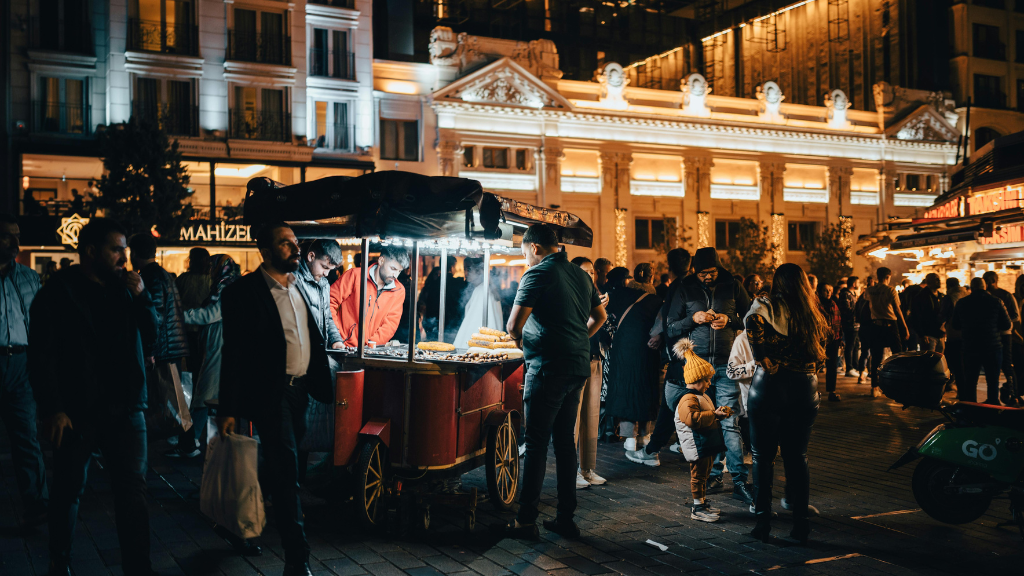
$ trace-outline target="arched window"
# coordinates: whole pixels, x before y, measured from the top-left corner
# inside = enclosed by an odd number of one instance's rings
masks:
[[[987,127],[981,127],[973,131],[974,146],[974,150],[978,150],[991,141],[1001,136],[1001,134],[995,129]]]

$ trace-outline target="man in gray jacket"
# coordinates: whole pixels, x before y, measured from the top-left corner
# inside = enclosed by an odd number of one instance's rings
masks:
[[[343,256],[339,245],[332,239],[315,239],[306,246],[300,261],[300,265],[296,273],[297,285],[301,294],[308,304],[324,340],[330,348],[339,349],[343,347],[343,341],[335,323],[330,308],[330,284],[327,279],[327,275],[342,263]]]

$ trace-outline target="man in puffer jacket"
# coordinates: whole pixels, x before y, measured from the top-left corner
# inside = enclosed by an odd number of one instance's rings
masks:
[[[670,348],[681,338],[688,338],[693,342],[695,354],[712,365],[715,373],[710,381],[713,392],[708,392],[718,406],[728,406],[733,414],[721,421],[727,452],[718,458],[711,473],[709,488],[723,487],[723,471],[721,460],[725,460],[733,479],[733,497],[748,504],[752,502],[753,494],[751,487],[747,484],[748,468],[743,459],[743,445],[737,417],[740,407],[740,392],[738,386],[727,374],[728,360],[737,331],[743,328],[742,320],[750,307],[751,301],[746,291],[722,265],[715,248],[707,247],[696,250],[692,262],[694,273],[681,281],[678,293],[668,305],[667,320],[667,337]],[[665,380],[683,380],[683,361],[672,357]]]

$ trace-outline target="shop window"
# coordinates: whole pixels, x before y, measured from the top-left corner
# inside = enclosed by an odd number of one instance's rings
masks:
[[[35,130],[39,132],[47,132],[67,134],[87,134],[89,129],[88,109],[85,97],[85,80],[47,77],[39,77],[38,99],[35,104]]]
[[[808,251],[814,244],[818,235],[819,227],[819,222],[790,222],[788,225],[788,250],[793,251]]]
[[[475,161],[475,146],[465,146],[463,149],[463,166],[466,168],[472,168],[476,166]]]
[[[418,122],[414,120],[395,120],[380,118],[381,159],[389,160],[419,161],[419,153]]]
[[[976,57],[999,60],[1006,60],[1005,46],[1000,40],[1000,31],[999,27],[976,23],[973,26],[973,55]]]
[[[41,49],[88,54],[93,54],[92,32],[86,0],[40,0],[38,16],[33,26],[34,39],[33,45]]]
[[[494,148],[484,147],[482,161],[484,168],[501,169],[508,169],[508,148]]]
[[[675,218],[662,219],[638,218],[635,221],[635,249],[653,249],[658,246],[665,244],[666,238],[666,231],[670,228],[674,228]]]
[[[1005,106],[1005,95],[1003,94],[1001,84],[1002,78],[997,76],[974,74],[974,104],[980,107],[993,108],[1001,108]]]
[[[715,224],[715,248],[719,250],[724,250],[738,246],[740,233],[740,221],[717,220]]]
[[[354,127],[349,121],[348,113],[349,103],[315,101],[314,106],[314,131],[312,135],[315,143],[315,147],[321,149],[330,149],[340,151],[351,151],[354,139]]]

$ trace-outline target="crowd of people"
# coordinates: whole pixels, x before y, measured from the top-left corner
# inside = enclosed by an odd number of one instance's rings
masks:
[[[326,351],[357,345],[359,293],[365,288],[368,312],[364,340],[386,342],[414,328],[420,338],[460,341],[467,325],[505,328],[525,354],[522,493],[516,520],[501,528],[509,537],[534,538],[549,443],[553,443],[557,474],[558,515],[543,526],[567,537],[577,536],[575,491],[608,482],[596,470],[598,441],[621,442],[627,460],[656,468],[661,449],[680,453],[691,466],[691,519],[714,523],[722,513],[706,495],[725,489],[728,470],[732,495],[754,513],[753,536],[767,541],[772,526],[774,462],[781,449],[787,483],[781,508],[793,511],[793,538],[804,543],[810,531],[808,444],[818,408],[818,374],[823,372],[829,401],[842,401],[835,385],[839,374],[871,380],[870,396],[878,397],[878,367],[887,354],[915,348],[945,354],[960,399],[974,400],[981,370],[987,375],[987,403],[1018,403],[1017,370],[1024,369],[1020,306],[1024,296],[1024,276],[1018,278],[1013,295],[999,287],[999,276],[989,271],[963,288],[950,276],[942,293],[940,276],[931,273],[919,284],[893,285],[893,272],[882,267],[863,285],[854,275],[828,286],[793,264],[781,265],[770,278],[732,275],[713,248],[671,250],[657,285],[653,265],[643,262],[631,272],[604,259],[567,258],[553,228],[535,224],[523,236],[522,250],[529,267],[510,295],[483,287],[484,261],[466,257],[463,278],[442,278],[438,267],[426,278],[415,314],[407,306],[409,253],[389,245],[368,265],[364,287],[362,262],[341,273],[342,252],[333,239],[300,243],[286,223],[264,226],[255,235],[263,265],[245,276],[230,256],[192,249],[187,272],[175,277],[157,262],[157,240],[148,232],[130,237],[116,221],[93,217],[79,234],[79,264],[63,266],[42,283],[39,274],[15,261],[20,251],[18,219],[0,214],[0,277],[4,327],[0,332],[1,416],[8,429],[25,524],[49,523],[50,574],[69,574],[78,506],[92,461],[99,453],[111,482],[125,574],[151,574],[145,476],[150,441],[168,439],[170,458],[195,458],[204,451],[211,408],[219,434],[258,432],[288,575],[310,573],[299,490],[309,447],[303,443],[311,409],[333,405],[332,376],[337,367]],[[163,408],[152,397],[155,390],[178,387],[186,372],[192,376],[192,398],[179,420],[193,423],[172,433],[152,415]],[[48,484],[39,436],[53,445],[52,485]],[[244,554],[260,555],[259,547],[239,540],[235,547]],[[441,298],[450,314],[441,320]]]

